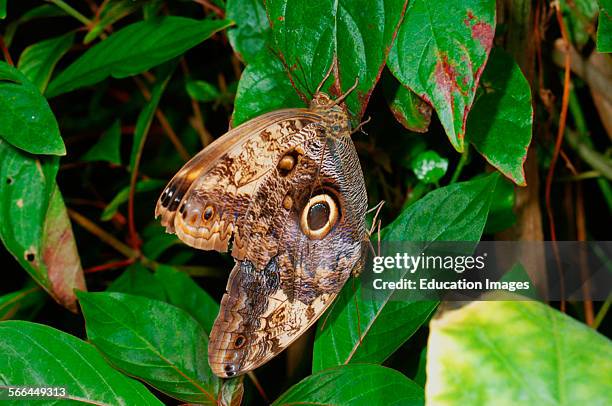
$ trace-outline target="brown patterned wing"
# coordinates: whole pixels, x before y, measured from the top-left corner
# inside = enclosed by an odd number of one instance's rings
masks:
[[[235,246],[241,247],[242,235],[241,226],[245,226],[245,215],[252,201],[253,195],[262,179],[274,169],[279,158],[288,147],[287,140],[306,126],[321,119],[318,115],[303,109],[285,109],[262,115],[233,129],[215,141],[189,161],[172,179],[162,193],[157,203],[155,215],[161,217],[161,224],[166,227],[167,232],[174,233],[184,242],[196,248],[207,250],[227,251],[231,237],[235,235]]]
[[[365,231],[365,215],[367,199],[363,177],[356,152],[349,136],[334,137],[325,134],[324,126],[308,125],[289,141],[296,155],[295,164],[278,165],[290,152],[286,152],[276,166],[275,176],[265,177],[255,189],[252,198],[255,203],[246,211],[245,218],[249,225],[242,237],[244,244],[244,254],[239,256],[229,278],[227,292],[222,299],[220,313],[213,327],[209,344],[209,363],[214,373],[222,377],[229,377],[244,373],[261,365],[279,353],[311,326],[332,302],[354,268],[360,264]]]

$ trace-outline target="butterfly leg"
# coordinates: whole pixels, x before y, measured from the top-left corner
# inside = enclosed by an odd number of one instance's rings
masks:
[[[361,130],[363,126],[371,121],[371,117],[368,117],[368,118],[359,124],[356,128],[352,130],[350,135],[352,136],[352,135]]]

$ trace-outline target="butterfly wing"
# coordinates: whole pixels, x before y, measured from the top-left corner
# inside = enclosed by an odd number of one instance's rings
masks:
[[[252,200],[252,196],[262,178],[274,168],[279,156],[287,147],[286,140],[306,126],[320,119],[318,115],[303,109],[285,109],[262,115],[235,128],[216,140],[190,160],[171,180],[158,200],[155,213],[156,217],[161,216],[161,224],[166,227],[167,232],[174,233],[185,243],[196,248],[207,250],[227,251],[231,237],[235,235],[237,243],[242,241],[239,234],[245,222],[244,217]]]
[[[352,271],[360,262],[365,227],[364,223],[367,199],[363,177],[354,145],[348,136],[339,138],[326,136],[322,127],[310,124],[295,135],[303,153],[291,174],[265,178],[254,195],[257,207],[249,211],[246,218],[253,221],[247,236],[249,253],[237,261],[228,280],[227,291],[222,300],[220,313],[213,327],[209,344],[209,363],[214,373],[222,377],[230,377],[254,369],[279,353],[311,326],[332,302]]]

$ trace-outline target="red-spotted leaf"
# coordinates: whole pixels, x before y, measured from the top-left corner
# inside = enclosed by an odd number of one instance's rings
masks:
[[[47,270],[52,295],[63,305],[72,311],[76,311],[76,299],[74,289],[85,290],[85,281],[79,255],[70,220],[59,188],[55,185],[50,199],[45,222],[42,243],[42,259]]]
[[[389,67],[398,80],[430,103],[434,107],[451,142],[457,151],[463,152],[467,117],[474,99],[479,80],[492,45],[495,29],[495,0],[457,0],[441,1],[413,0],[410,4],[394,45],[389,56]]]
[[[85,285],[79,258],[71,227],[61,195],[55,182],[55,177],[58,167],[58,159],[54,157],[37,157],[21,151],[0,139],[0,219],[0,238],[8,250],[37,283],[47,290],[54,299],[71,310],[76,310],[74,289],[84,289]]]
[[[481,81],[483,92],[477,100],[470,114],[467,127],[468,139],[487,161],[515,183],[519,185],[526,185],[523,166],[531,140],[533,113],[531,99],[530,86],[520,69],[512,57],[500,49],[496,49],[492,52]]]
[[[389,105],[390,110],[399,123],[400,123],[408,130],[416,132],[427,132],[431,121],[432,109],[430,105],[409,89],[401,85],[394,89],[389,89],[385,88],[385,96]]]
[[[296,85],[306,94],[314,92],[333,62],[337,62],[334,78],[330,78],[324,88],[327,92],[337,96],[344,92],[358,80],[358,86],[345,101],[356,122],[362,116],[373,88],[378,80],[407,4],[407,0],[314,0],[305,5],[302,1],[292,0],[269,0],[265,3],[271,24],[276,49],[292,72]]]

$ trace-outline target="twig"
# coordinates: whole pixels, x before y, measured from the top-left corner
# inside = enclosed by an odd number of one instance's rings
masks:
[[[588,326],[593,326],[594,320],[594,312],[592,299],[590,298],[591,286],[587,264],[586,253],[584,249],[580,249],[580,271],[582,282],[583,304],[585,315],[585,321]],[[578,182],[577,186],[576,213],[576,219],[577,241],[586,241],[586,225],[584,199],[582,187],[582,183]]]
[[[85,269],[84,272],[86,274],[99,272],[113,269],[122,268],[126,266],[130,265],[135,262],[135,258],[128,258],[128,259],[117,261],[112,262],[92,267]]]
[[[98,237],[103,242],[110,246],[126,257],[129,258],[137,258],[141,255],[138,251],[133,249],[116,238],[111,234],[101,228],[96,224],[84,216],[72,209],[68,209],[68,213],[71,219],[92,234]]]
[[[6,44],[5,44],[3,36],[0,36],[0,48],[4,57],[5,61],[11,66],[15,66]]]
[[[86,17],[78,11],[63,1],[61,0],[45,0],[55,5],[64,11],[69,15],[73,17],[88,27],[92,24],[91,20]]]
[[[211,11],[216,14],[219,18],[224,18],[225,14],[223,10],[217,6],[213,4],[207,0],[192,0],[195,2],[202,5],[205,10]]]
[[[566,133],[568,142],[581,158],[595,170],[599,172],[603,176],[612,181],[612,161],[596,151],[585,142],[581,142],[578,137],[578,135],[568,130]]]
[[[598,329],[605,317],[612,304],[612,295],[609,295],[607,299],[603,304],[599,310],[595,318],[592,326],[594,329]]]
[[[560,267],[560,261],[558,249],[555,243],[557,239],[556,236],[554,218],[551,202],[551,189],[554,172],[565,130],[569,102],[570,82],[570,70],[571,60],[570,53],[566,52],[565,57],[564,70],[564,84],[561,110],[556,141],[554,150],[546,180],[545,189],[545,200],[550,229],[551,239],[553,242],[553,251],[559,267],[560,279],[560,311],[565,312],[566,303],[565,302],[565,292],[563,271]],[[558,3],[554,3],[555,12],[565,45],[569,49],[570,43],[559,5]]]
[[[193,120],[190,120],[193,128],[195,129],[199,136],[202,144],[205,147],[212,142],[213,138],[209,131],[206,129],[200,107],[198,101],[193,98],[190,98],[192,108],[194,115]],[[185,77],[185,78],[189,78],[190,74],[189,68],[184,57],[180,61],[181,68]]]
[[[570,68],[571,60],[570,53],[566,51],[564,65],[564,84],[562,100],[561,112],[559,120],[558,131],[553,154],[546,179],[545,194],[546,207],[550,225],[551,240],[556,241],[556,235],[554,223],[554,218],[551,203],[551,187],[555,168],[558,158],[565,131],[570,91]],[[559,26],[560,26],[563,39],[569,49],[569,41],[564,23],[562,17],[559,5],[556,2],[554,5]]]
[[[165,115],[161,109],[157,107],[155,114],[164,132],[179,154],[182,158],[186,161],[190,159],[190,154],[180,140],[176,133],[171,126]],[[142,94],[145,100],[149,101],[151,97],[150,92],[142,82],[136,76],[134,79]]]
[[[253,371],[249,371],[247,374],[256,388],[266,404],[270,404],[271,403],[264,390],[256,376]]]

